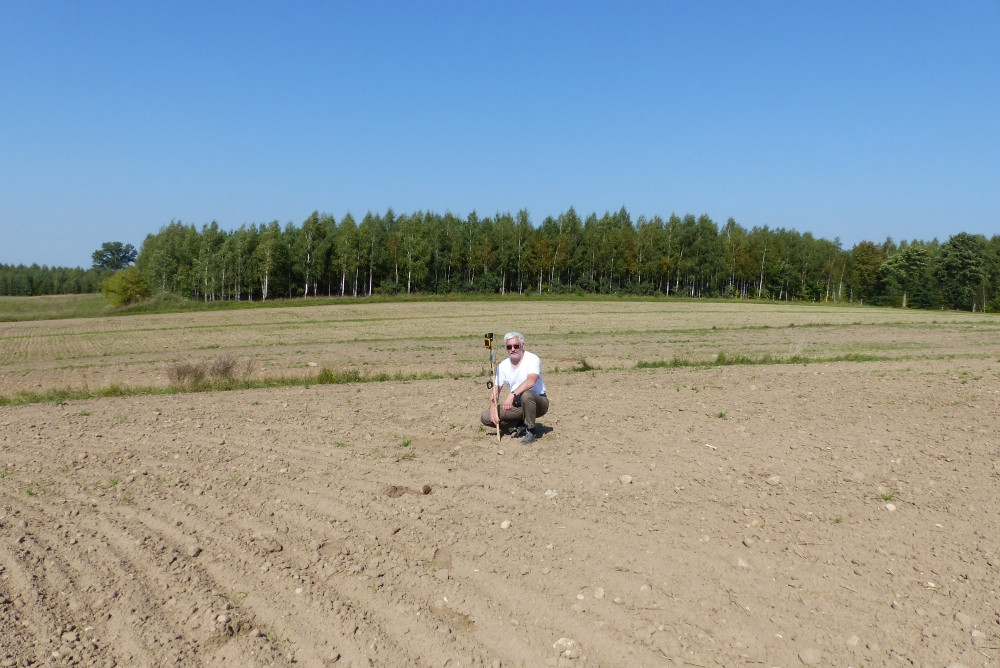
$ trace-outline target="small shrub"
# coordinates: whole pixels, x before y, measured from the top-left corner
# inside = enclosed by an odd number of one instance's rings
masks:
[[[100,286],[101,291],[112,305],[116,307],[126,306],[137,303],[149,297],[150,291],[138,269],[134,265],[114,273],[103,281]]]
[[[204,381],[206,373],[205,366],[201,363],[179,362],[168,368],[168,377],[173,385],[181,387],[192,387],[201,386]]]
[[[215,359],[209,366],[209,372],[214,379],[232,382],[235,378],[235,373],[238,362],[236,357],[231,354],[227,354]]]
[[[212,386],[229,387],[239,384],[246,384],[256,369],[256,361],[252,359],[247,359],[242,362],[235,355],[225,354],[208,363],[202,362],[178,362],[169,367],[167,371],[171,384],[179,388],[190,389],[200,389]]]

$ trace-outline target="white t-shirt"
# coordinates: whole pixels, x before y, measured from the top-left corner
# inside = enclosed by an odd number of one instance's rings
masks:
[[[540,358],[536,355],[525,350],[518,366],[514,369],[509,357],[500,363],[497,368],[496,384],[498,388],[507,384],[511,391],[525,381],[530,374],[537,374],[538,378],[531,390],[537,394],[544,394],[546,390],[542,379]]]

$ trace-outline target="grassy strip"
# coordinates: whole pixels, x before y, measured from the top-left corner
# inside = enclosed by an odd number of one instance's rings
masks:
[[[0,296],[0,322],[5,322],[93,317],[111,315],[113,311],[105,297],[99,293],[94,294],[35,296],[30,297],[18,296]]]
[[[547,302],[614,302],[629,304],[646,302],[680,304],[752,304],[802,307],[810,313],[860,308],[877,312],[885,308],[841,302],[775,302],[768,300],[755,300],[720,298],[691,298],[678,296],[620,295],[529,293],[505,295],[455,292],[443,294],[432,293],[361,296],[317,296],[248,301],[223,300],[211,301],[191,300],[172,293],[159,293],[138,304],[113,309],[102,294],[14,297],[0,296],[0,322],[46,319],[78,318],[82,317],[160,314],[205,311],[220,311],[336,305],[350,305],[413,302]]]
[[[802,364],[834,362],[859,362],[892,361],[898,359],[885,356],[857,353],[820,357],[808,357],[800,355],[794,355],[787,357],[776,357],[766,353],[755,357],[739,354],[731,356],[720,351],[714,361],[699,361],[683,359],[676,357],[670,360],[640,361],[635,364],[637,369],[701,367],[747,365]]]
[[[314,377],[273,377],[243,380],[229,378],[217,379],[194,378],[186,382],[172,384],[166,387],[128,387],[115,384],[95,390],[87,390],[67,388],[37,392],[21,391],[12,397],[0,395],[0,406],[23,405],[38,403],[62,403],[73,400],[115,397],[182,394],[189,393],[302,386],[388,382],[393,381],[401,382],[423,380],[438,380],[446,377],[428,372],[408,374],[380,373],[368,376],[354,369],[335,370],[324,367]],[[713,361],[699,361],[676,358],[670,360],[638,361],[634,367],[638,369],[708,367],[742,365],[803,364],[829,362],[855,362],[898,361],[898,358],[858,353],[813,358],[797,355],[781,358],[765,354],[755,357],[744,355],[729,355],[721,351]],[[598,369],[581,358],[578,366],[568,369],[569,372],[584,372]]]
[[[380,373],[373,375],[362,374],[356,370],[332,370],[324,367],[314,377],[270,377],[245,381],[227,380],[211,380],[171,385],[167,387],[127,387],[115,384],[96,390],[86,390],[67,388],[37,392],[21,391],[12,397],[0,395],[0,406],[23,405],[38,403],[62,403],[73,400],[115,397],[182,394],[190,393],[303,386],[382,382],[396,381],[433,380],[445,377],[429,373],[401,374]]]

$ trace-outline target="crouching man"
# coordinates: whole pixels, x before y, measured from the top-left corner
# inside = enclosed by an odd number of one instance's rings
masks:
[[[509,357],[498,365],[489,407],[482,412],[481,421],[486,426],[500,425],[502,431],[515,430],[515,435],[521,437],[523,445],[535,442],[540,434],[535,420],[548,412],[549,404],[544,383],[542,379],[540,357],[526,350],[523,335],[517,332],[508,332],[503,339]],[[501,388],[504,384],[510,389],[498,410],[498,400]]]

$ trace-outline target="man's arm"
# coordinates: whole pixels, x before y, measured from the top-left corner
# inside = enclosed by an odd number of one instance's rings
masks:
[[[511,390],[512,395],[519,395],[528,390],[532,389],[537,382],[541,374],[533,373],[528,375],[524,382],[523,382]]]
[[[513,402],[515,397],[532,388],[539,378],[539,374],[532,373],[528,375],[526,379],[516,387],[512,388],[510,392],[504,400],[503,405],[504,410],[510,410],[513,406]]]

